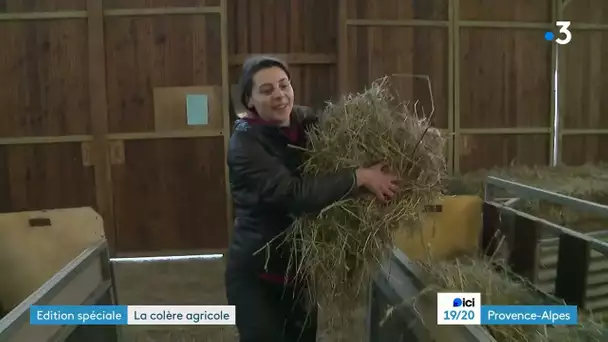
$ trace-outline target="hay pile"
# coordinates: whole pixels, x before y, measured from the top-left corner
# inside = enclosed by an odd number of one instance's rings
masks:
[[[436,292],[480,292],[484,305],[552,305],[561,303],[558,299],[548,295],[543,295],[533,290],[533,286],[524,279],[515,277],[508,271],[508,267],[502,262],[493,262],[490,258],[484,259],[473,257],[468,257],[460,259],[440,262],[424,262],[418,263],[422,270],[424,282],[430,286],[422,292],[424,297],[431,298],[436,298]],[[494,336],[497,342],[518,342],[522,341],[547,342],[551,341],[564,342],[598,342],[608,340],[608,336],[600,321],[595,321],[591,315],[584,315],[579,318],[579,326],[558,326],[554,327],[527,325],[497,325],[484,327]],[[497,271],[496,264],[501,265],[502,271]]]
[[[448,187],[453,194],[476,194],[481,195],[483,191],[483,182],[486,176],[495,176],[569,196],[603,204],[608,204],[608,165],[603,164],[595,165],[571,166],[562,165],[557,167],[539,166],[530,167],[520,166],[483,170],[450,179]],[[607,229],[608,219],[597,215],[578,211],[571,208],[551,203],[547,201],[530,200],[519,202],[517,209],[524,211],[547,220],[581,232],[591,232]],[[510,193],[497,194],[498,197],[512,197]]]
[[[317,215],[304,217],[297,220],[287,239],[295,244],[299,257],[291,260],[299,275],[307,277],[310,285],[310,296],[324,309],[333,311],[336,316],[345,316],[354,310],[365,292],[369,274],[392,248],[394,232],[402,226],[419,227],[419,216],[425,205],[431,204],[441,193],[442,181],[446,171],[444,155],[444,140],[437,130],[430,128],[429,118],[420,117],[403,105],[395,108],[387,77],[374,82],[364,93],[343,97],[339,103],[328,104],[320,124],[310,132],[310,144],[303,170],[304,174],[317,175],[349,167],[368,167],[382,161],[401,179],[401,191],[390,203],[382,204],[372,194],[361,193],[357,197],[343,200],[325,209]]]
[[[589,165],[573,166],[560,165],[555,167],[543,166],[515,166],[503,168],[496,168],[488,170],[481,170],[458,177],[454,177],[452,181],[458,184],[462,191],[470,193],[483,193],[482,184],[486,176],[494,176],[511,180],[566,195],[601,203],[608,203],[608,164]]]

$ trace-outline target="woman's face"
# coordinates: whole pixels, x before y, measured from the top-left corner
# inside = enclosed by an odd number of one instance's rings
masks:
[[[254,107],[260,117],[266,121],[281,125],[285,125],[289,124],[289,119],[293,106],[294,92],[289,79],[286,73],[280,67],[272,67],[258,71],[253,77],[252,95],[249,101],[249,107]]]

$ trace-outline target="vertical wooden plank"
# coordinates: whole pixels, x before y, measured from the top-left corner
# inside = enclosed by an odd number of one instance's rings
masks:
[[[348,0],[339,0],[338,6],[338,35],[337,44],[338,90],[339,96],[346,93],[348,89],[348,32],[347,22],[348,18]]]
[[[221,50],[222,99],[224,118],[224,154],[226,160],[227,156],[231,128],[230,113],[230,89],[229,68],[228,23],[228,0],[221,0],[220,6],[221,12],[220,16],[221,28],[220,34]],[[226,194],[226,207],[228,238],[230,240],[232,235],[233,227],[233,216],[232,199],[230,189],[229,175],[228,168],[224,162],[224,171]]]
[[[518,215],[514,217],[513,224],[511,250],[509,254],[509,263],[512,270],[519,275],[533,282],[536,278],[537,270],[538,242],[540,238],[540,231],[538,222]]]
[[[448,130],[449,134],[448,145],[448,171],[450,175],[454,175],[454,162],[455,158],[454,151],[454,119],[455,111],[454,107],[455,93],[455,88],[457,87],[454,76],[454,70],[456,62],[456,56],[454,52],[455,38],[455,30],[457,29],[455,26],[454,9],[455,11],[454,1],[449,1],[448,8],[448,19],[449,23],[448,30],[448,90]]]
[[[560,57],[558,44],[554,43],[553,49],[555,50],[556,65],[558,70],[557,79],[557,91],[556,98],[557,96],[556,113],[564,113],[564,100],[566,97],[563,91],[560,91],[559,85],[563,84],[565,72],[560,72],[562,66],[566,65],[564,62],[565,54],[561,54],[561,59]],[[563,155],[562,151],[563,143],[563,136],[562,131],[564,127],[564,121],[558,118],[557,146],[558,152],[556,163],[562,163]],[[564,13],[564,0],[554,0],[554,19],[559,20],[563,19]]]
[[[559,239],[559,243],[557,267],[557,275],[555,281],[555,295],[564,300],[567,304],[585,307],[587,282],[590,259],[590,250],[588,242],[573,236],[566,234],[562,234]]]
[[[482,224],[481,245],[484,252],[487,256],[492,256],[497,250],[500,238],[500,212],[497,207],[488,203],[484,202],[482,208]]]
[[[453,44],[451,47],[452,53],[454,56],[454,68],[453,72],[454,82],[453,91],[454,95],[453,110],[453,167],[452,174],[460,174],[461,145],[462,143],[460,133],[460,67],[461,63],[460,46],[460,28],[459,24],[460,18],[460,0],[454,0],[449,2],[452,7],[452,21],[451,26],[453,33]]]
[[[109,243],[111,254],[114,255],[116,244],[116,236],[113,210],[112,185],[107,141],[108,127],[106,85],[106,67],[104,43],[104,31],[103,0],[87,0],[88,22],[88,50],[90,109],[93,137],[92,157],[95,171],[96,200],[100,213],[104,220],[104,226],[107,239]]]
[[[250,22],[249,30],[249,42],[248,53],[252,53],[257,54],[263,52],[268,53],[265,51],[263,51],[263,23],[262,19],[264,11],[263,4],[259,1],[246,1],[249,5],[249,12],[248,14]],[[293,22],[290,26],[293,28]]]

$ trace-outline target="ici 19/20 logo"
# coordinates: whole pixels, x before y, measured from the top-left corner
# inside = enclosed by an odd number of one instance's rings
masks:
[[[466,307],[464,308],[471,307],[475,307],[475,299],[473,298],[469,299],[463,298],[455,298],[453,301],[453,307]]]

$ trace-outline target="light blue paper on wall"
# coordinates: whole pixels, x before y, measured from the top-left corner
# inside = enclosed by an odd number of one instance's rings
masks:
[[[188,125],[208,125],[208,96],[201,94],[188,94],[186,99],[187,103],[186,109],[187,121]]]

